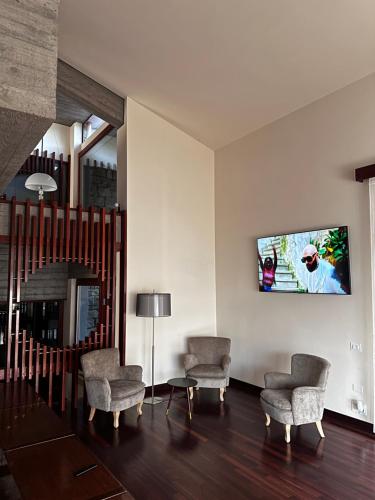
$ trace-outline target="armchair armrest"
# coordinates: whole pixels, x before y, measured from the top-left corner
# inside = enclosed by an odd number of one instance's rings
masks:
[[[111,389],[108,381],[106,378],[94,377],[85,378],[85,382],[87,393],[88,401],[90,406],[94,408],[106,411],[109,411],[110,407],[111,397]]]
[[[295,387],[294,379],[291,374],[276,372],[269,372],[264,375],[265,385],[265,389],[291,389]]]
[[[295,388],[292,392],[292,408],[293,418],[296,425],[315,422],[321,420],[323,415],[325,390],[319,387],[305,386]]]
[[[128,365],[126,366],[120,366],[119,369],[119,378],[122,379],[136,381],[142,381],[142,377],[143,371],[142,367],[137,365]]]
[[[199,362],[197,356],[194,354],[185,354],[184,357],[184,364],[185,370],[186,372],[195,366],[199,364]]]
[[[231,361],[231,357],[228,355],[226,354],[222,356],[221,365],[226,375],[228,373]]]

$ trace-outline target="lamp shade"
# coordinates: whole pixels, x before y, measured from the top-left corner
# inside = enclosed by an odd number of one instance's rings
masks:
[[[25,187],[30,190],[39,191],[41,190],[45,192],[53,191],[57,190],[57,185],[54,179],[50,175],[43,173],[38,172],[31,175],[27,178],[25,183]]]
[[[171,316],[171,294],[167,293],[141,293],[137,294],[136,315],[140,317],[166,317]]]

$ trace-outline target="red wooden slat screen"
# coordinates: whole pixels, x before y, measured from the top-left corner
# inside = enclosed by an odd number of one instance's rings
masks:
[[[8,308],[7,361],[5,371],[0,370],[0,377],[7,381],[27,378],[34,382],[36,392],[40,392],[40,377],[47,378],[48,396],[48,403],[52,404],[56,376],[61,377],[61,409],[65,409],[66,404],[65,400],[67,387],[66,380],[67,372],[72,374],[72,401],[76,406],[78,395],[78,376],[80,355],[93,349],[114,346],[115,335],[116,266],[117,250],[121,251],[120,261],[124,263],[125,249],[125,241],[118,244],[116,230],[118,218],[124,221],[124,216],[113,209],[109,215],[104,209],[97,212],[91,207],[85,214],[84,221],[82,207],[77,207],[75,219],[71,217],[72,208],[67,205],[62,209],[57,207],[57,203],[53,202],[50,210],[42,200],[38,205],[29,202],[18,202],[13,199],[9,206],[9,231]],[[28,332],[19,332],[22,280],[27,281],[29,273],[55,262],[75,262],[76,260],[97,273],[101,285],[100,316],[97,329],[78,345],[63,347],[50,347],[30,336]],[[53,170],[53,162],[44,156],[43,165],[47,172]],[[30,158],[24,168],[32,168],[32,161],[37,161]],[[124,346],[124,340],[120,338],[120,345]],[[120,295],[120,306],[124,300]],[[122,222],[122,235],[124,226]]]

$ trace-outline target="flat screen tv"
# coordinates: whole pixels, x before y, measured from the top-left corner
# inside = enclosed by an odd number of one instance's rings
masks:
[[[265,237],[257,239],[259,290],[263,292],[275,292],[351,295],[349,255],[348,230],[347,225],[333,228]]]

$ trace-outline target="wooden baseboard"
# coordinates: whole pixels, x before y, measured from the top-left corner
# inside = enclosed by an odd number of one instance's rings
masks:
[[[373,431],[373,424],[357,419],[353,417],[341,414],[337,412],[331,410],[325,409],[324,414],[324,421],[326,421],[345,428],[349,430],[355,431],[365,435],[369,435],[375,440],[375,435]],[[243,390],[253,395],[259,396],[263,388],[237,379],[230,377],[230,386]]]
[[[168,393],[170,392],[171,388],[167,383],[162,383],[164,384],[158,384],[154,386],[154,391],[155,395],[158,395]],[[147,397],[151,397],[152,386],[147,386],[145,396]]]

